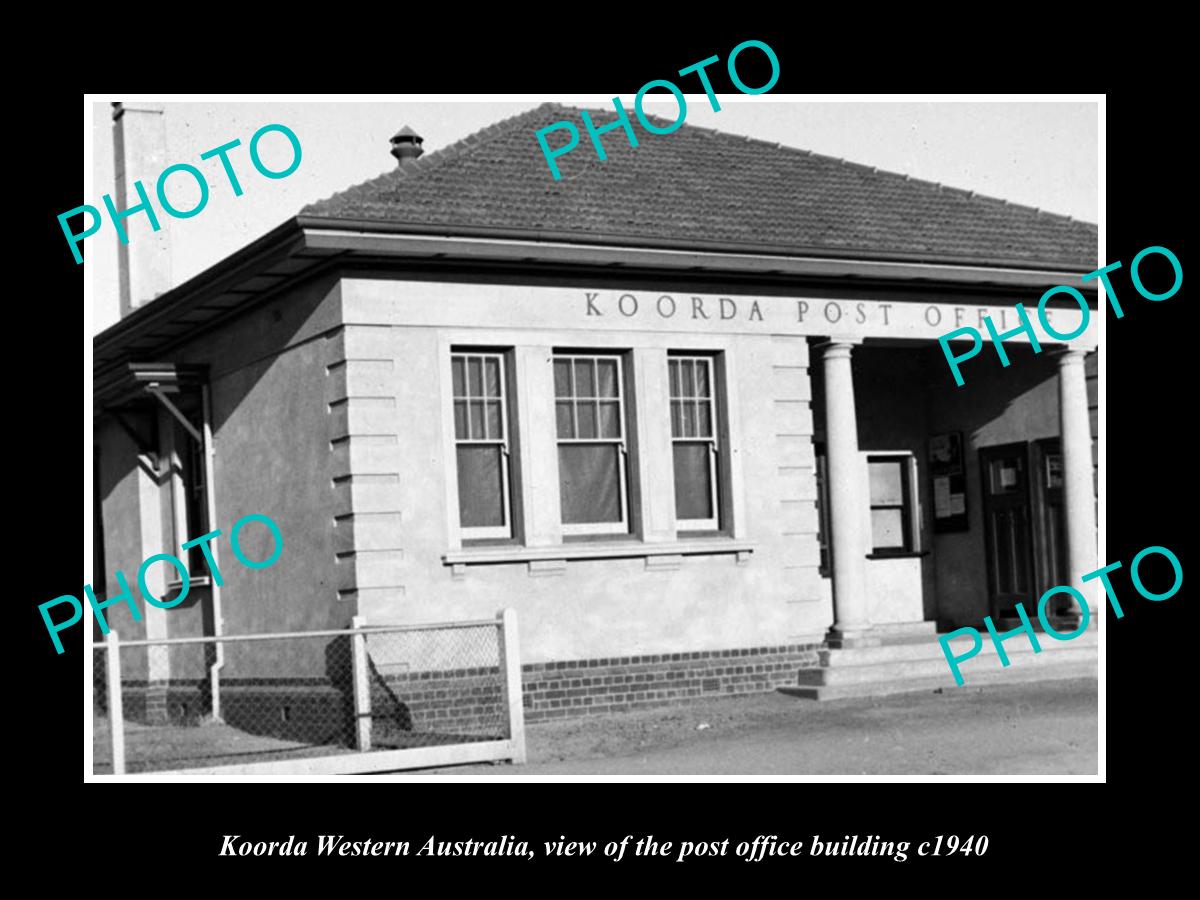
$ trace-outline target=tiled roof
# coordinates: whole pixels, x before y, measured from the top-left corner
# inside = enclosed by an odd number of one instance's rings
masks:
[[[630,111],[640,146],[631,149],[621,128],[602,136],[608,160],[598,161],[576,108],[545,104],[495,124],[454,144],[303,209],[302,216],[436,230],[448,234],[479,234],[629,245],[649,244],[768,253],[1035,267],[1095,268],[1097,237],[1096,225],[789,147],[688,125],[669,135],[647,135]],[[574,121],[581,134],[578,148],[557,159],[563,180],[554,181],[533,132],[560,120]],[[598,127],[615,119],[614,111],[592,113]],[[554,148],[568,138],[564,129],[548,136]],[[671,122],[651,117],[662,128]]]

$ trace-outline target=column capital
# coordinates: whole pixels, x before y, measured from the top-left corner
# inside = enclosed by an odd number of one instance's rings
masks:
[[[1056,360],[1059,367],[1062,368],[1075,365],[1082,365],[1089,350],[1065,346],[1056,348],[1049,354]]]
[[[836,352],[839,355],[848,357],[855,346],[862,345],[863,337],[842,337],[834,336],[813,346],[815,350],[821,351],[826,358]]]

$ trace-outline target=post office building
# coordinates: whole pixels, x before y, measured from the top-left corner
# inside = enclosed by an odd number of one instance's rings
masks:
[[[200,275],[153,297],[153,268],[131,240],[122,319],[94,340],[97,585],[197,535],[255,513],[278,522],[286,546],[270,570],[226,566],[218,587],[197,553],[189,602],[134,622],[114,606],[112,626],[130,637],[344,628],[356,615],[373,624],[479,619],[511,606],[519,616],[527,716],[532,719],[797,685],[798,673],[829,667],[831,651],[916,645],[937,650],[936,631],[1013,616],[1014,605],[1096,568],[1096,323],[1066,345],[1043,333],[1038,354],[1023,333],[1006,340],[1007,368],[987,344],[957,387],[936,338],[989,315],[1003,332],[1017,328],[1016,303],[1033,309],[1044,290],[1096,269],[1097,226],[811,152],[691,126],[628,147],[618,129],[605,135],[606,161],[581,152],[561,157],[562,180],[551,179],[533,131],[578,112],[548,103],[426,156],[412,128],[394,137],[395,164],[379,177],[318,202]],[[126,152],[136,152],[141,126],[132,110],[119,123]],[[1070,301],[1049,311],[1061,333],[1082,315]],[[173,689],[187,679],[160,666],[146,678]],[[176,588],[156,569],[149,583],[162,596]],[[906,673],[878,668],[874,690]],[[380,148],[346,146],[346,154],[381,153]]]

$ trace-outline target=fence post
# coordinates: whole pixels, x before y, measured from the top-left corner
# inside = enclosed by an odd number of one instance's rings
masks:
[[[512,764],[525,764],[526,758],[522,682],[516,610],[506,608],[498,613],[498,636],[501,670],[502,698],[508,713],[509,725],[509,738],[512,745]]]
[[[210,708],[210,714],[214,723],[223,723],[220,693],[220,677],[219,672],[223,664],[223,645],[219,638],[214,644],[214,663],[209,666]],[[220,590],[214,583],[213,590]]]
[[[355,615],[352,619],[352,628],[355,629],[351,639],[354,686],[354,711],[356,727],[357,747],[360,751],[369,751],[371,747],[371,706],[368,671],[368,662],[365,635],[361,630],[366,626],[365,617]]]
[[[119,637],[115,630],[109,630],[106,640],[107,696],[112,748],[112,760],[113,774],[120,775],[125,774],[125,746],[123,720],[123,704],[122,700]]]

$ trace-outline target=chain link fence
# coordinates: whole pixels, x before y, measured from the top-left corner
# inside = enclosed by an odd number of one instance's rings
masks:
[[[345,631],[123,641],[114,633],[93,649],[93,761],[95,774],[192,771],[262,774],[357,772],[500,759],[524,762],[524,740],[515,614],[508,610],[493,620],[413,626],[366,627],[361,620]]]

